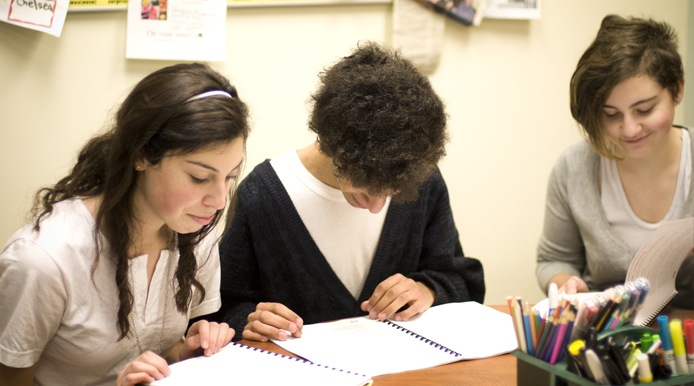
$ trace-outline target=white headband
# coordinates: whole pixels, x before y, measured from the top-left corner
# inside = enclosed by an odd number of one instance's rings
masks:
[[[186,100],[186,102],[194,101],[195,100],[213,96],[223,96],[234,99],[233,98],[228,92],[221,90],[213,90],[211,91],[205,92],[194,96]]]

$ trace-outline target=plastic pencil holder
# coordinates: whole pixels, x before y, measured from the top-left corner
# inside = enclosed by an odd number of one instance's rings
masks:
[[[523,352],[519,350],[515,350],[511,354],[517,358],[517,386],[601,386],[587,378],[582,377],[568,370],[566,358],[554,365]],[[628,339],[637,340],[644,332],[653,333],[657,333],[657,330],[647,327],[626,326],[617,329],[597,334],[598,341],[602,341],[610,337],[623,341]],[[668,379],[655,381],[647,384],[655,386],[668,386],[681,385],[694,386],[694,374],[687,374],[674,376]],[[628,384],[638,384],[638,381],[634,381]]]

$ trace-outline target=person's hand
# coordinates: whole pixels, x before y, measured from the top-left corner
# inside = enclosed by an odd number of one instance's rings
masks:
[[[116,381],[116,386],[132,386],[141,383],[150,383],[164,378],[170,375],[170,370],[165,359],[150,351],[146,351],[132,361],[126,364],[124,368],[119,372]]]
[[[580,293],[585,292],[589,292],[589,289],[586,283],[580,277],[576,276],[570,276],[564,283],[563,285],[559,287],[559,293],[572,294]]]
[[[425,311],[430,308],[434,301],[434,294],[432,290],[421,282],[417,282],[400,274],[395,274],[379,284],[368,301],[364,301],[361,305],[361,309],[369,313],[369,317],[373,319],[384,320],[392,317],[396,320],[406,320]],[[395,313],[405,305],[409,306],[405,310]]]
[[[209,322],[205,320],[199,320],[192,325],[189,329],[183,345],[180,350],[179,355],[181,361],[192,357],[201,355],[210,356],[216,353],[230,342],[234,335],[234,330],[230,328],[228,324],[224,323]]]
[[[301,331],[303,327],[303,321],[298,315],[282,304],[278,303],[259,303],[255,311],[250,314],[247,319],[247,323],[242,334],[243,339],[259,341],[267,341],[270,339],[286,340],[289,336],[301,337]]]

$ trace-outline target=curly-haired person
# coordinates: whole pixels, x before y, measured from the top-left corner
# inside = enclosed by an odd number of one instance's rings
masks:
[[[300,337],[303,323],[314,323],[367,314],[372,318],[405,320],[419,314],[434,305],[450,302],[483,301],[485,289],[482,266],[478,260],[464,256],[452,214],[446,185],[436,165],[444,154],[447,137],[444,105],[425,77],[397,52],[373,43],[365,43],[320,74],[321,85],[312,97],[313,107],[308,127],[318,135],[314,143],[259,164],[239,185],[235,212],[228,231],[220,243],[222,307],[216,318],[243,332],[242,338],[252,340],[285,339],[290,335]]]

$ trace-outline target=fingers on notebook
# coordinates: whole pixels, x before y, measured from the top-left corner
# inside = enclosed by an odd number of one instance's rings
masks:
[[[243,338],[246,339],[265,341],[272,339],[286,340],[289,336],[300,337],[303,326],[303,320],[295,313],[285,306],[279,303],[259,303],[255,311],[249,315],[247,324],[243,333]]]
[[[379,284],[368,302],[361,303],[362,310],[369,312],[369,318],[383,320],[393,317],[397,320],[405,320],[426,310],[433,304],[433,292],[423,284],[399,274],[390,277]]]

